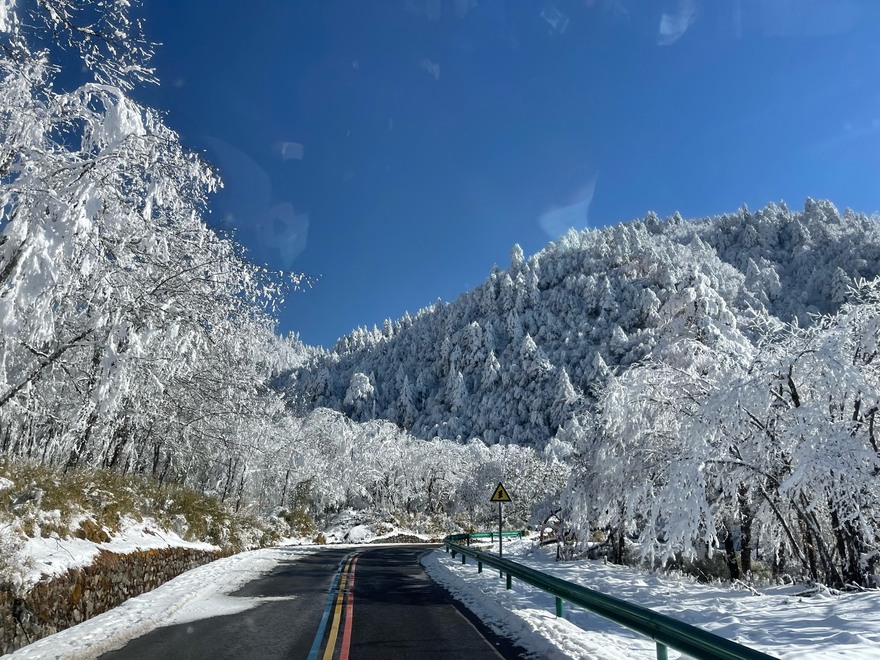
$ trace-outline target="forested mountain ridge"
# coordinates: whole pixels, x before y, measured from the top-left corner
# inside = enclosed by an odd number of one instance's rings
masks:
[[[842,214],[830,202],[807,199],[802,212],[773,204],[753,213],[744,208],[733,214],[687,221],[677,214],[664,220],[651,213],[643,220],[597,230],[571,231],[527,260],[516,245],[508,270],[494,269],[485,282],[448,305],[441,303],[371,331],[361,327],[339,340],[332,351],[316,352],[305,366],[292,373],[289,386],[308,407],[329,406],[358,420],[388,419],[425,438],[440,437],[529,444],[541,447],[578,413],[592,407],[607,378],[648,357],[675,362],[684,338],[745,356],[772,329],[785,322],[807,327],[816,315],[838,311],[854,282],[880,274],[880,226],[875,219],[848,211]]]

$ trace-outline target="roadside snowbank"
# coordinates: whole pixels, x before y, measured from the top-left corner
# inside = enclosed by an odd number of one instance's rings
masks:
[[[705,585],[646,573],[597,561],[556,563],[551,550],[539,549],[529,540],[505,541],[503,556],[569,581],[649,608],[781,658],[824,657],[870,659],[880,657],[880,591],[833,595],[826,590],[809,597],[798,595],[805,591],[803,585],[763,588],[760,595],[723,586]],[[542,658],[599,658],[618,659],[653,656],[655,642],[593,614],[565,603],[565,617],[556,619],[554,597],[515,580],[509,592],[498,573],[486,567],[481,575],[472,561],[464,565],[440,549],[423,558],[423,564],[431,577],[445,586],[487,624]],[[680,656],[670,649],[670,658]]]
[[[119,554],[126,554],[137,551],[172,547],[187,548],[210,551],[220,551],[220,547],[207,543],[186,541],[172,531],[162,529],[154,520],[147,518],[140,521],[127,517],[121,523],[119,532],[112,535],[109,541],[100,543],[78,538],[61,538],[56,533],[48,537],[26,538],[19,553],[24,571],[23,580],[26,585],[32,585],[45,576],[55,576],[64,574],[69,569],[90,565],[102,550]]]

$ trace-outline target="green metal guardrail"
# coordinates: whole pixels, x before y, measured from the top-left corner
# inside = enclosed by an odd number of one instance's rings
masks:
[[[495,538],[499,536],[499,532],[480,532],[478,533],[462,534],[446,537],[447,539],[454,538],[462,538],[462,540],[466,540],[469,546],[472,539],[489,539],[494,543]],[[526,531],[503,531],[500,535],[506,538],[511,537],[521,538],[526,535]]]
[[[556,615],[562,617],[563,600],[584,608],[655,640],[658,660],[667,660],[667,646],[697,659],[716,660],[748,660],[773,659],[774,657],[670,617],[585,587],[546,574],[513,561],[460,544],[475,538],[490,538],[498,535],[489,533],[449,535],[444,540],[445,549],[454,557],[461,553],[462,563],[466,562],[465,557],[469,556],[478,561],[478,570],[482,571],[483,564],[499,569],[507,577],[507,589],[511,588],[511,582],[513,577],[556,596]],[[503,536],[522,536],[522,532],[504,532]]]

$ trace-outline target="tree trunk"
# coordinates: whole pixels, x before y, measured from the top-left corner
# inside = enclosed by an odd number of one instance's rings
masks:
[[[771,565],[771,573],[773,578],[778,578],[786,573],[787,550],[784,541],[778,543],[778,545],[773,554]]]
[[[285,480],[279,504],[279,506],[284,507],[285,505],[288,487],[289,483],[290,469],[287,469],[285,476]]]
[[[159,485],[162,486],[166,478],[170,468],[172,459],[172,455],[170,451],[166,456],[165,463],[160,476],[159,477]]]
[[[738,499],[741,519],[740,558],[741,568],[743,576],[747,578],[750,576],[752,568],[752,534],[753,516],[748,495],[749,489],[745,484],[740,484],[738,492]]]
[[[238,513],[240,509],[242,503],[244,486],[245,483],[246,467],[242,471],[240,480],[239,484],[235,508],[235,513]]]
[[[867,546],[857,527],[848,521],[841,522],[836,506],[829,502],[837,553],[840,557],[842,572],[840,577],[843,584],[853,584],[861,586],[867,586],[867,576],[862,569],[860,560],[861,554],[867,550]]]
[[[625,553],[625,537],[622,531],[620,531],[616,528],[613,528],[610,532],[609,538],[610,542],[610,551],[611,549],[609,560],[613,563],[620,565],[624,565]]]
[[[86,429],[76,444],[71,450],[66,464],[64,470],[65,473],[78,467],[80,460],[86,452],[87,447],[91,436],[92,429],[97,420],[97,414],[94,410],[89,416],[86,422]]]
[[[130,431],[126,422],[115,431],[113,440],[116,442],[110,445],[114,447],[111,455],[109,451],[105,452],[104,467],[110,470],[115,469],[130,438]]]
[[[237,467],[237,461],[236,463],[231,455],[228,460],[226,481],[221,496],[221,502],[225,502],[227,497],[230,493],[230,491]]]
[[[740,570],[737,559],[734,541],[729,529],[727,529],[727,533],[724,541],[725,557],[731,581],[740,579]]]
[[[811,533],[811,539],[818,553],[822,566],[823,572],[832,585],[839,587],[843,585],[843,581],[839,572],[834,564],[833,559],[828,551],[822,536],[822,530],[814,512],[810,511],[810,507],[805,495],[801,492],[802,515],[808,528]]]
[[[151,473],[154,478],[156,478],[158,472],[161,455],[161,450],[162,444],[161,440],[156,440],[153,446],[153,453],[152,468]]]
[[[799,512],[798,517],[799,524],[803,538],[804,554],[805,554],[804,565],[804,569],[808,571],[810,578],[814,581],[819,581],[819,575],[818,564],[810,530],[803,516]]]

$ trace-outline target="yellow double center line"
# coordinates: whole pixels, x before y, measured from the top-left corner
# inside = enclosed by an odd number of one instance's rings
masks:
[[[354,555],[348,559],[344,568],[338,588],[336,596],[332,622],[327,642],[323,656],[323,660],[332,660],[338,634],[340,622],[342,618],[342,609],[347,583],[349,579],[350,571],[356,558]],[[346,657],[348,649],[344,649]],[[342,648],[340,654],[342,657]]]
[[[330,590],[324,612],[307,660],[317,660],[320,647],[331,611],[333,612],[333,618],[322,658],[326,660],[332,660],[341,623],[344,619],[343,634],[337,660],[348,660],[351,641],[353,614],[354,583],[355,569],[360,551],[348,555],[340,565]],[[343,607],[347,600],[347,606],[343,616]]]

